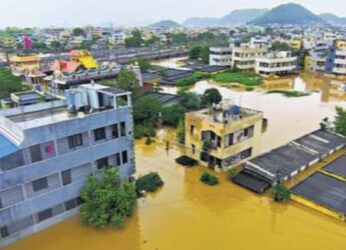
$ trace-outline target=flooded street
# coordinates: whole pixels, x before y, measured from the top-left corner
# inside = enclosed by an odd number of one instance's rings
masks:
[[[104,250],[112,249],[129,250],[218,250],[235,249],[239,250],[258,249],[296,249],[333,250],[346,249],[346,224],[291,201],[285,204],[273,203],[270,197],[256,195],[226,180],[224,175],[219,175],[220,185],[213,187],[200,184],[199,177],[206,170],[201,167],[187,169],[174,163],[174,159],[180,156],[182,149],[171,146],[169,151],[165,151],[165,142],[161,139],[174,136],[171,130],[160,130],[155,142],[151,145],[145,145],[144,140],[137,140],[135,146],[136,154],[137,176],[152,171],[159,172],[165,182],[164,187],[154,194],[139,200],[133,215],[122,230],[111,228],[97,230],[82,226],[77,217],[68,220],[4,248],[4,250]],[[243,106],[263,111],[265,116],[269,121],[269,126],[262,138],[261,151],[265,152],[320,127],[319,122],[325,117],[333,118],[336,104],[346,106],[340,95],[315,92],[308,96],[296,98],[287,98],[279,94],[266,94],[265,90],[272,89],[272,85],[278,84],[280,89],[293,89],[301,91],[317,90],[322,88],[323,82],[303,75],[283,82],[272,82],[251,92],[236,90],[212,82],[202,81],[196,84],[191,90],[201,94],[208,88],[217,87],[225,98]],[[175,93],[177,88],[164,88],[165,92]]]

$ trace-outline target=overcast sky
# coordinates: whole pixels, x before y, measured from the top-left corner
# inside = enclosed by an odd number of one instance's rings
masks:
[[[113,23],[116,25],[144,25],[164,19],[171,19],[180,22],[182,22],[189,17],[196,16],[202,16],[219,17],[227,14],[233,10],[243,8],[271,8],[283,3],[292,2],[301,4],[312,11],[317,14],[328,12],[342,16],[346,16],[346,0],[294,0],[290,1],[278,0],[0,0],[1,5],[0,12],[0,27],[15,26],[41,26],[76,25]]]

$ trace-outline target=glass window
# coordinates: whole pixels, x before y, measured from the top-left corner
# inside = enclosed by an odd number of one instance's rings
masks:
[[[112,134],[113,138],[118,138],[119,136],[118,124],[116,124],[112,126]]]
[[[120,130],[121,136],[126,136],[126,127],[125,122],[121,122],[120,125]]]
[[[106,132],[104,126],[103,128],[95,129],[94,132],[94,137],[95,141],[97,141],[102,140],[106,138]]]
[[[53,215],[52,209],[48,209],[44,210],[40,212],[37,214],[38,222],[39,222],[43,221],[52,217]]]
[[[96,161],[97,169],[99,169],[99,170],[105,167],[108,167],[109,166],[108,157],[103,158],[99,159]]]
[[[34,191],[36,192],[44,189],[48,187],[48,181],[46,177],[39,179],[32,182],[32,186]]]
[[[122,154],[122,163],[125,164],[129,161],[128,160],[127,151],[123,151]]]
[[[1,237],[0,238],[4,238],[9,236],[10,235],[8,229],[8,227],[6,226],[2,227],[0,229],[0,235]]]
[[[71,170],[72,169],[69,169],[61,172],[62,177],[62,181],[64,186],[69,184],[72,183]]]
[[[75,134],[77,135],[69,136],[68,139],[69,147],[70,149],[78,147],[83,145],[83,139],[82,134]]]

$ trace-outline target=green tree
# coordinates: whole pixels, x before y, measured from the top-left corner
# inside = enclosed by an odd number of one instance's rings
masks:
[[[133,71],[126,69],[122,69],[119,73],[118,77],[117,78],[117,82],[116,86],[121,89],[131,91],[134,97],[138,97],[140,95],[141,89],[140,84],[139,86],[139,81],[136,77],[135,73]]]
[[[279,184],[275,184],[271,189],[271,193],[274,200],[278,202],[280,202],[287,201],[290,197],[290,190],[284,185],[280,183]]]
[[[345,109],[341,107],[336,107],[336,115],[334,123],[335,129],[336,132],[342,135],[346,136],[346,109]]]
[[[105,168],[101,176],[90,175],[86,183],[81,192],[81,196],[85,203],[80,209],[80,213],[82,220],[85,224],[99,228],[105,227],[110,224],[119,227],[123,225],[126,218],[130,216],[136,201],[136,189],[134,184],[124,180],[121,180],[117,168],[109,169]]]
[[[172,36],[172,42],[176,44],[184,44],[188,42],[188,39],[187,34],[183,33],[184,32],[180,32],[175,34]]]
[[[33,49],[46,49],[47,47],[47,45],[43,42],[33,42],[33,47],[32,45]]]
[[[125,46],[128,47],[140,47],[142,45],[143,41],[142,36],[140,32],[141,31],[136,30],[132,32],[132,36],[125,38]]]
[[[4,98],[9,97],[12,92],[16,92],[21,91],[23,87],[21,82],[21,78],[13,75],[10,69],[9,68],[1,67],[0,68],[0,98]]]
[[[154,172],[153,172],[139,177],[136,181],[136,188],[137,194],[139,194],[143,191],[148,192],[155,192],[156,190],[164,185],[164,183],[162,179],[158,173]]]
[[[156,124],[158,121],[158,115],[161,111],[161,103],[158,98],[157,98],[153,96],[145,96],[138,98],[135,102],[133,112],[135,124]]]
[[[57,52],[58,51],[62,49],[62,44],[58,41],[52,41],[50,45],[50,46],[53,50]]]
[[[200,57],[200,55],[202,48],[201,46],[195,46],[191,48],[189,52],[189,58],[191,59],[198,60]]]
[[[290,51],[291,49],[289,44],[288,43],[275,41],[276,42],[272,43],[272,50],[277,51]]]
[[[73,31],[73,36],[84,36],[85,35],[85,31],[81,28],[77,27],[78,28],[74,28]]]
[[[203,103],[206,105],[218,104],[219,103],[222,101],[222,97],[219,91],[215,88],[208,88],[204,93],[202,97]]]
[[[151,61],[147,59],[142,57],[137,57],[131,60],[132,64],[133,63],[139,64],[138,65],[140,68],[142,72],[147,72],[152,66],[150,62]]]
[[[186,112],[187,111],[186,108],[179,104],[174,104],[176,105],[169,106],[162,109],[162,120],[164,124],[172,126],[177,127],[180,119],[183,119],[184,115]]]
[[[193,92],[184,92],[180,95],[183,99],[182,104],[186,109],[191,110],[197,110],[201,108],[202,106],[202,101],[201,97],[197,94]]]

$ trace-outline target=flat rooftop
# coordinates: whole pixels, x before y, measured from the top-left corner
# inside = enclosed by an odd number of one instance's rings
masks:
[[[42,110],[36,112],[28,113],[23,113],[18,115],[10,116],[6,117],[17,124],[15,125],[17,125],[23,129],[28,129],[32,128],[46,125],[71,119],[71,118],[75,118],[78,116],[68,111],[67,107],[60,107],[58,108],[54,108]]]
[[[228,108],[213,108],[212,110],[206,109],[190,112],[191,115],[198,117],[202,119],[211,119],[213,123],[214,122],[217,123],[230,124],[233,122],[241,120],[246,118],[249,117],[257,115],[262,114],[262,112],[242,107],[241,107],[237,105],[232,105]]]
[[[327,175],[320,172],[317,172],[296,186],[292,189],[292,193],[305,198],[325,207],[329,208],[335,211],[342,213],[346,215],[346,182],[337,179]]]
[[[323,170],[346,178],[346,155],[340,157],[323,168]]]
[[[282,178],[287,178],[303,170],[314,162],[316,162],[344,146],[346,142],[345,138],[332,132],[326,131],[318,130],[297,139],[283,146],[282,146],[248,161],[247,167],[258,174],[262,174],[267,177],[265,173],[271,175],[273,179],[279,176]]]

